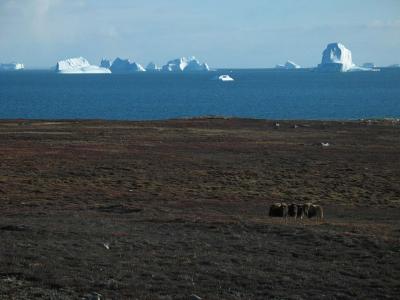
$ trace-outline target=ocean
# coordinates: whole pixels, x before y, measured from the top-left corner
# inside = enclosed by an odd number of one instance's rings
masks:
[[[383,69],[379,72],[321,73],[306,69],[293,71],[261,69],[257,70],[219,70],[215,72],[196,74],[154,73],[143,73],[120,75],[62,75],[44,71],[0,72],[0,119],[96,119],[119,120],[158,120],[176,118],[207,116],[217,116],[274,119],[303,119],[340,120],[370,118],[400,118],[400,69]],[[222,82],[211,80],[215,75],[228,74],[236,80],[233,82]]]

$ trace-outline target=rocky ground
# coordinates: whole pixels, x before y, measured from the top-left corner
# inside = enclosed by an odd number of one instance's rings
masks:
[[[0,299],[96,299],[95,292],[103,299],[398,299],[400,290],[400,125],[394,121],[351,122],[282,121],[277,127],[273,121],[236,119],[201,118],[158,122],[51,121],[0,121]],[[268,205],[277,202],[312,202],[323,205],[326,214],[323,222],[273,219],[268,217]]]

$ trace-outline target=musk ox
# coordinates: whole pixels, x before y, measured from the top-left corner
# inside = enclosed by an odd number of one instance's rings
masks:
[[[270,206],[269,215],[271,217],[280,217],[287,218],[288,214],[288,205],[285,203],[275,203]]]
[[[300,218],[298,219],[303,219],[304,214],[303,211],[303,205],[299,204],[291,203],[293,204],[288,205],[288,216],[290,217],[294,217],[295,219]]]
[[[301,205],[297,205],[297,214],[296,218],[303,219],[304,215],[303,206]]]
[[[310,203],[306,203],[302,205],[302,211],[304,216],[307,217],[308,217],[308,214],[310,207],[314,204]]]
[[[307,217],[310,218],[311,218],[315,217],[317,221],[318,220],[322,220],[324,217],[323,213],[323,209],[322,206],[318,205],[311,205],[308,209]]]
[[[298,209],[298,205],[296,204],[292,203],[288,205],[288,216],[291,217],[297,218]]]

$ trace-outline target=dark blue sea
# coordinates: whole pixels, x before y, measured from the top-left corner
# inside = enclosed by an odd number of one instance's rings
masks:
[[[42,71],[0,72],[0,119],[26,118],[33,119],[100,119],[147,120],[202,116],[209,115],[275,119],[354,119],[367,118],[400,117],[400,69],[383,69],[379,72],[321,73],[310,70],[283,71],[279,70],[220,70],[216,72],[197,74],[143,73],[129,75],[63,75]],[[210,80],[218,74],[228,74],[234,78],[235,82],[222,82]]]

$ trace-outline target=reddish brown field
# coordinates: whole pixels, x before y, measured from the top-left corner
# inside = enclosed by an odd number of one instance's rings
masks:
[[[97,291],[103,299],[196,299],[195,295],[204,299],[399,299],[400,291],[400,125],[389,121],[365,122],[282,122],[277,130],[273,121],[205,118],[190,120],[174,120],[161,122],[47,121],[0,121],[0,299],[90,299],[89,294]],[[268,217],[269,204],[276,202],[312,202],[323,205],[325,214],[324,222],[285,220]],[[322,147],[320,142],[330,142],[330,147]]]

